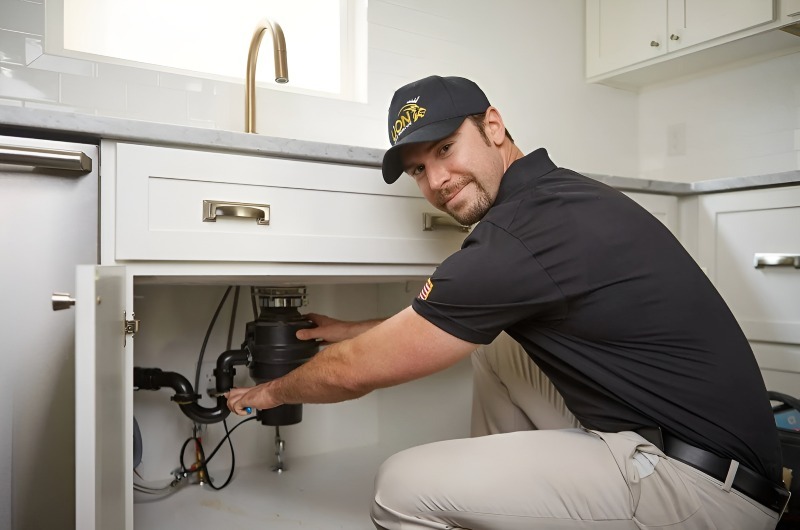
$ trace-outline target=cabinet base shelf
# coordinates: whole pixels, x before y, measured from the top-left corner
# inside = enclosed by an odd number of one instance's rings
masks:
[[[232,482],[223,490],[217,492],[206,486],[189,485],[164,500],[146,502],[149,496],[137,494],[134,509],[134,528],[138,530],[165,528],[176,530],[193,530],[199,528],[239,528],[244,530],[269,528],[274,530],[302,528],[309,530],[374,530],[369,515],[373,492],[374,477],[381,463],[396,451],[386,447],[376,445],[296,458],[287,455],[287,471],[280,474],[273,472],[268,465],[238,468]],[[212,476],[227,477],[227,471],[215,472],[212,468]]]

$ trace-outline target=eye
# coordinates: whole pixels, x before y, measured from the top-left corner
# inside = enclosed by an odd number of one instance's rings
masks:
[[[442,146],[439,151],[439,155],[442,156],[446,155],[450,149],[453,143],[449,143]]]
[[[412,177],[416,177],[420,175],[424,172],[424,165],[419,165],[410,169],[409,173]]]

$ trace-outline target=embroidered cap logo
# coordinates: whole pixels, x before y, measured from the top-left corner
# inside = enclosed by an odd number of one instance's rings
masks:
[[[399,110],[397,119],[392,126],[391,135],[393,145],[396,143],[400,135],[414,123],[425,116],[427,109],[418,105],[419,95],[418,97],[410,100]]]
[[[424,301],[428,298],[433,288],[433,284],[430,278],[428,278],[425,284],[421,290],[417,298]]]

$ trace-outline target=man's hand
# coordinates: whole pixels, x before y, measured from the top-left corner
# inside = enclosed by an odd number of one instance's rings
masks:
[[[356,322],[335,319],[327,316],[314,313],[311,313],[303,316],[316,324],[316,328],[298,330],[296,334],[297,338],[303,340],[311,340],[320,339],[326,344],[339,342],[356,336],[373,327],[381,322],[381,320],[375,320]]]
[[[252,410],[261,409],[268,409],[273,408],[282,404],[271,395],[270,388],[270,381],[256,386],[248,388],[234,388],[224,394],[227,399],[227,407],[234,413],[238,415],[247,415],[246,407],[250,407]]]

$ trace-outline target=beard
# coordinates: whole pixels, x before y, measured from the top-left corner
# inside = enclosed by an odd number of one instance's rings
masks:
[[[445,211],[459,223],[466,226],[472,225],[481,220],[492,206],[492,200],[490,195],[486,189],[473,177],[464,176],[451,186],[438,192],[439,207]],[[476,192],[476,196],[472,202],[466,205],[462,211],[454,211],[446,207],[447,202],[457,190],[461,190],[470,183],[474,185]]]

